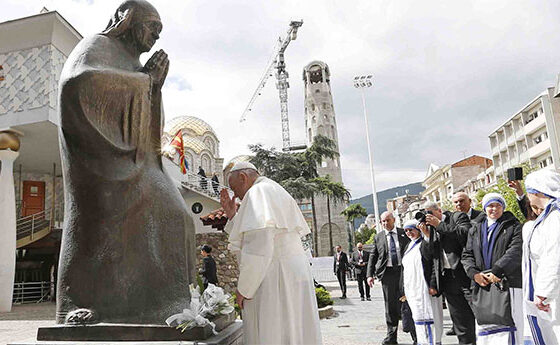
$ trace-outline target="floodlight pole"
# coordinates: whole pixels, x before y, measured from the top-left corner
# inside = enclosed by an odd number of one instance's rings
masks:
[[[368,76],[358,76],[354,78],[354,86],[361,91],[362,100],[365,123],[366,137],[369,157],[370,167],[370,172],[372,189],[372,193],[376,228],[376,232],[382,231],[381,229],[379,214],[378,201],[376,187],[374,167],[373,149],[371,143],[369,135],[369,124],[366,105],[364,89],[372,86],[372,76],[370,75]]]

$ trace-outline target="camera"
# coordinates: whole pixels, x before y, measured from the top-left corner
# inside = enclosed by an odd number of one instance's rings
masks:
[[[426,221],[426,215],[429,214],[433,214],[431,213],[433,212],[424,210],[420,210],[415,214],[414,218],[420,223],[425,223]]]
[[[509,181],[516,181],[523,180],[523,169],[520,167],[514,167],[516,168],[511,168],[507,169],[508,182]]]

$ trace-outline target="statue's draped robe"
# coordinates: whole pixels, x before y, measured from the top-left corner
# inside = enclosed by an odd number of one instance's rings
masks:
[[[67,313],[78,308],[87,308],[95,311],[100,322],[111,322],[163,324],[168,316],[181,311],[190,301],[188,286],[192,279],[194,264],[194,226],[178,190],[168,175],[162,170],[160,141],[162,127],[161,92],[153,89],[150,75],[141,72],[139,60],[130,55],[119,40],[102,35],[94,35],[78,44],[66,62],[60,80],[60,141],[65,192],[65,217],[59,266],[57,306],[57,322],[62,323]]]

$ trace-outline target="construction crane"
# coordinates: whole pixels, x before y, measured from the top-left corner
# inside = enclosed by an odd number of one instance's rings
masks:
[[[276,67],[276,77],[277,81],[276,86],[279,92],[282,128],[283,151],[288,151],[291,149],[290,142],[288,108],[288,91],[289,85],[288,78],[289,76],[286,67],[284,55],[286,49],[291,41],[296,39],[298,28],[302,26],[303,21],[291,21],[289,29],[285,38],[280,37],[273,53],[256,89],[251,98],[240,119],[240,122],[245,121],[256,100],[265,86],[268,79],[272,74],[272,70]]]

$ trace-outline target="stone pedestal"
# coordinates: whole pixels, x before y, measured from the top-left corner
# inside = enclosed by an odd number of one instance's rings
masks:
[[[164,341],[151,340],[146,339],[142,340],[126,341],[121,340],[101,341],[81,341],[77,340],[69,341],[52,341],[48,340],[22,343],[14,343],[8,345],[101,345],[99,344],[106,345],[243,345],[243,338],[242,321],[237,320],[221,331],[216,335],[214,335],[204,340],[198,340],[186,341],[182,340]],[[180,331],[174,329],[170,329],[176,333],[180,333]],[[138,335],[144,334],[138,329]],[[85,328],[87,326],[80,326]]]
[[[19,153],[8,149],[0,150],[1,171],[0,169],[0,219],[1,223],[0,230],[0,312],[11,312],[15,271],[16,251],[16,220],[15,195],[13,173],[13,162],[18,157]]]

